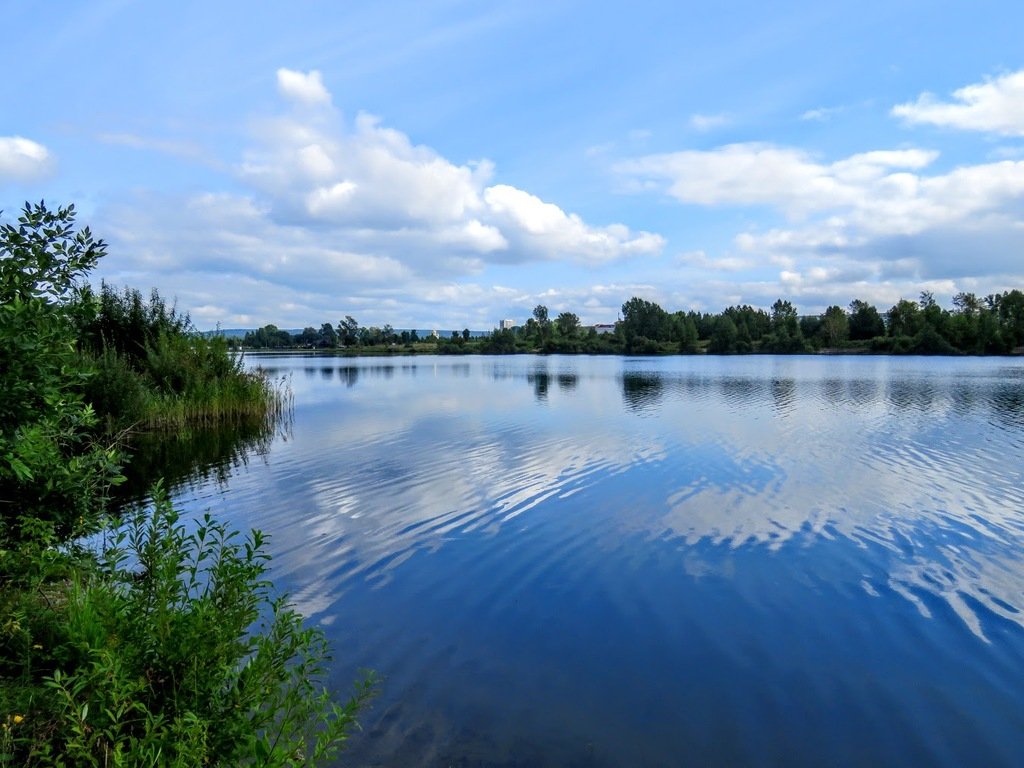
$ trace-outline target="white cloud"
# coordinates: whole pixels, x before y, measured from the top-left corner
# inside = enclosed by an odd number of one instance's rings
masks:
[[[305,73],[280,67],[277,71],[277,83],[279,92],[288,99],[301,104],[310,105],[321,105],[330,104],[332,98],[323,83],[321,73],[316,70]]]
[[[911,123],[923,123],[953,128],[995,133],[1003,135],[1024,136],[1024,69],[981,83],[972,84],[954,91],[952,101],[945,102],[928,93],[921,94],[916,101],[894,106],[891,113]]]
[[[502,184],[490,185],[495,168],[488,160],[455,164],[430,148],[415,144],[402,132],[383,126],[378,118],[362,113],[348,126],[326,101],[316,111],[305,110],[259,124],[256,145],[246,151],[238,171],[240,179],[260,193],[271,217],[332,232],[334,240],[354,244],[363,251],[386,252],[420,272],[439,269],[477,272],[485,261],[514,262],[567,259],[595,264],[630,255],[657,253],[664,241],[649,233],[633,233],[624,225],[590,226],[577,216],[521,190]]]
[[[943,172],[929,172],[939,153],[915,148],[864,152],[826,163],[797,148],[758,144],[737,144],[706,151],[686,151],[641,157],[616,167],[632,189],[646,191],[654,187],[688,206],[767,208],[734,237],[734,251],[710,257],[700,251],[679,259],[680,266],[704,272],[704,292],[711,297],[740,293],[746,301],[770,301],[772,295],[817,302],[846,303],[853,297],[893,299],[901,295],[916,295],[923,285],[935,286],[936,295],[972,281],[989,284],[988,292],[1024,283],[1024,220],[1019,216],[1024,195],[1024,161],[1007,160],[962,166]],[[706,274],[735,266],[738,283],[716,285]],[[789,221],[771,222],[772,210]]]
[[[857,204],[873,191],[869,187],[886,184],[892,168],[921,168],[932,162],[938,153],[919,150],[880,151],[858,154],[832,164],[819,163],[803,150],[758,143],[730,144],[710,151],[691,150],[648,156],[618,164],[616,170],[628,178],[631,186],[643,188],[660,182],[668,193],[681,202],[705,205],[765,205],[779,208],[792,217],[802,217],[811,212]]]
[[[692,128],[699,132],[706,132],[726,126],[731,122],[731,118],[727,115],[723,114],[703,115],[705,114],[695,114],[690,117],[689,123]]]
[[[469,282],[492,264],[567,262],[597,265],[632,256],[658,254],[665,243],[659,235],[633,231],[621,224],[593,226],[578,215],[513,186],[492,182],[496,171],[489,160],[454,162],[367,114],[346,122],[334,107],[317,73],[303,74],[281,69],[278,84],[294,106],[279,116],[254,122],[248,146],[231,169],[233,192],[205,192],[182,199],[155,199],[144,196],[105,211],[103,226],[114,247],[103,272],[109,278],[134,282],[140,273],[203,310],[202,317],[209,322],[217,308],[225,309],[224,324],[259,313],[242,309],[266,301],[262,322],[305,324],[335,307],[366,308],[365,321],[397,325],[430,322],[489,329],[496,321],[490,307],[508,306],[509,298]],[[224,302],[204,289],[208,281],[223,283],[225,276],[244,277],[252,301]]]
[[[634,176],[641,186],[657,180],[668,194],[684,203],[711,206],[770,206],[792,218],[802,220],[817,214],[813,235],[797,237],[789,230],[784,237],[800,241],[803,247],[842,247],[852,239],[851,230],[865,235],[910,234],[988,214],[1013,215],[1009,209],[1024,195],[1024,162],[1010,160],[962,167],[943,174],[928,175],[922,172],[937,158],[938,152],[916,149],[863,152],[828,164],[817,162],[800,149],[741,143],[703,152],[691,151],[645,157],[619,165],[619,171]],[[762,243],[781,239],[777,232],[757,237]],[[847,233],[842,237],[821,233]]]
[[[53,157],[46,147],[34,141],[18,136],[4,137],[0,136],[0,181],[7,179],[19,181],[27,181],[36,179],[46,174],[52,166]]]
[[[830,120],[837,112],[841,111],[841,108],[828,108],[822,107],[808,110],[800,115],[800,120],[809,121],[824,122]]]
[[[659,252],[665,243],[660,236],[644,233],[633,235],[624,225],[613,225],[599,228],[588,226],[576,214],[567,214],[557,206],[543,201],[531,194],[507,185],[495,185],[485,189],[484,198],[489,210],[500,223],[529,250],[547,254],[551,259],[568,257],[593,262],[601,262],[633,254],[650,254]]]

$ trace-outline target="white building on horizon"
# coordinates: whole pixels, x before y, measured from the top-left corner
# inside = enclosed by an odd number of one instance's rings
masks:
[[[514,320],[510,319],[502,319],[499,323],[499,330],[510,330],[514,328],[516,324]]]

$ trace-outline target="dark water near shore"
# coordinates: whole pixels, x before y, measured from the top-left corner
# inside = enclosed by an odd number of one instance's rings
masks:
[[[311,620],[325,627],[337,656],[331,682],[344,690],[362,666],[377,669],[386,681],[344,758],[347,765],[767,766],[1020,765],[1024,751],[1024,360],[826,357],[614,358],[554,357],[338,359],[275,356],[249,359],[293,380],[294,422],[243,461],[234,450],[226,464],[176,489],[184,510],[212,509],[239,528],[260,527],[272,535],[273,577]]]

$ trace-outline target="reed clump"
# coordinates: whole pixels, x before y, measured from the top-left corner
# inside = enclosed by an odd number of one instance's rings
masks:
[[[104,284],[98,294],[86,294],[83,299],[79,347],[92,373],[84,383],[84,396],[110,431],[131,427],[147,430],[179,430],[195,427],[212,427],[255,419],[274,419],[292,407],[292,394],[287,380],[272,381],[260,370],[246,370],[242,355],[230,349],[224,337],[197,333],[187,314],[180,313],[154,290],[146,300],[138,289],[125,288],[119,291]]]

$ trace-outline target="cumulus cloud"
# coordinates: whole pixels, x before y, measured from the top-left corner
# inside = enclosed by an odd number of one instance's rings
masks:
[[[27,181],[36,179],[46,174],[52,166],[53,158],[51,154],[45,146],[29,139],[18,136],[0,137],[0,181],[7,179],[18,181]]]
[[[131,279],[131,269],[161,273],[160,282],[189,297],[209,315],[212,307],[223,307],[233,318],[246,314],[201,291],[203,276],[242,275],[280,285],[273,322],[295,315],[290,308],[328,305],[336,301],[353,308],[372,296],[373,313],[394,312],[385,322],[403,323],[399,296],[417,295],[420,307],[457,286],[463,312],[474,318],[473,282],[488,266],[538,262],[601,265],[623,258],[659,254],[665,241],[656,234],[632,231],[623,224],[595,225],[549,201],[510,185],[495,182],[495,167],[487,160],[455,162],[366,113],[347,121],[334,106],[318,72],[278,71],[278,87],[289,107],[282,114],[253,122],[248,144],[230,173],[233,191],[200,193],[183,200],[136,200],[108,213],[106,230],[130,259],[109,261],[108,271]],[[440,303],[435,311],[443,318],[460,310],[456,305]],[[492,327],[494,320],[481,315],[479,327]],[[484,293],[494,303],[497,294]]]
[[[856,235],[914,234],[941,225],[976,220],[980,216],[1011,216],[1024,193],[1024,162],[1008,160],[956,168],[948,172],[929,175],[925,171],[939,155],[935,151],[916,149],[886,150],[861,153],[830,163],[817,162],[800,149],[741,143],[707,151],[690,151],[645,157],[619,165],[619,172],[634,175],[641,185],[653,182],[682,203],[710,206],[767,206],[778,210],[791,219],[817,218],[811,230],[799,233],[789,229],[757,236],[757,242],[802,249],[843,248]],[[752,235],[742,234],[739,241],[752,242]]]
[[[831,164],[820,163],[804,150],[759,143],[730,144],[708,151],[684,151],[646,156],[618,164],[616,169],[637,187],[661,186],[668,194],[681,202],[704,205],[764,205],[780,208],[793,217],[804,216],[811,212],[857,204],[871,193],[871,188],[899,183],[903,175],[892,173],[893,169],[919,169],[932,162],[938,153],[921,150],[876,151],[858,154]]]
[[[757,208],[781,215],[784,220],[766,228],[750,224],[733,238],[734,251],[711,259],[701,252],[678,261],[683,266],[717,271],[736,265],[743,300],[763,300],[772,295],[828,301],[856,296],[894,298],[928,287],[939,295],[955,292],[955,286],[984,278],[999,286],[1018,284],[1024,277],[1020,256],[1024,249],[1024,223],[1019,216],[1024,195],[1024,161],[1006,160],[932,171],[939,153],[922,149],[877,150],[860,153],[826,163],[800,149],[763,144],[734,144],[706,151],[684,151],[636,158],[616,167],[634,190],[654,188],[689,206]]]
[[[556,205],[545,202],[533,195],[508,185],[493,185],[484,191],[484,200],[491,214],[529,251],[543,253],[552,258],[570,257],[587,261],[602,262],[626,255],[656,253],[662,249],[664,242],[660,236],[648,233],[633,235],[625,225],[612,225],[605,227],[593,227],[586,225],[576,214],[567,214]]]
[[[313,105],[330,104],[332,98],[323,83],[321,73],[316,70],[305,73],[280,67],[277,71],[277,83],[279,92],[288,99],[300,104]]]
[[[441,267],[475,271],[488,261],[506,263],[563,259],[597,264],[630,255],[658,253],[664,241],[653,233],[633,233],[624,225],[592,226],[554,204],[505,184],[491,184],[496,170],[488,160],[454,163],[428,147],[414,144],[406,134],[383,125],[379,118],[361,113],[350,125],[330,106],[328,94],[314,115],[307,109],[260,123],[252,146],[245,153],[237,175],[267,202],[269,217],[333,232],[334,238],[374,251],[389,252],[419,272]],[[289,91],[305,92],[311,77],[291,72],[287,81],[300,83]]]
[[[943,101],[928,93],[921,94],[916,101],[894,106],[891,113],[911,123],[921,123],[966,130],[982,131],[1011,136],[1024,136],[1024,69],[984,82],[969,85],[954,91],[952,101]]]

